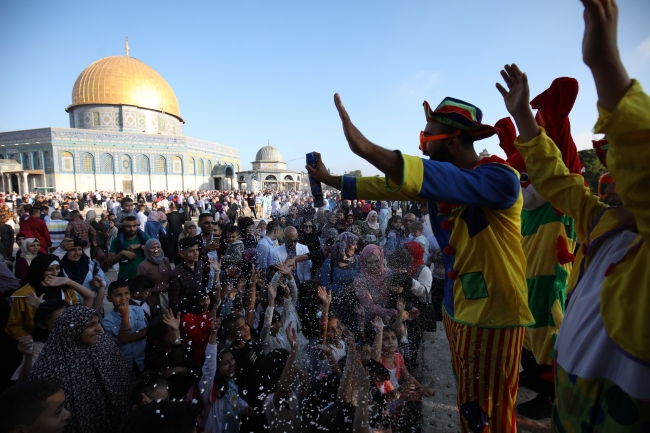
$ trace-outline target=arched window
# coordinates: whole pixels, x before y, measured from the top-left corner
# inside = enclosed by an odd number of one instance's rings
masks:
[[[264,179],[267,181],[275,181],[277,180],[275,176],[273,175],[269,175]]]
[[[132,162],[130,156],[126,155],[123,155],[121,159],[121,166],[120,171],[124,173],[130,173],[132,170]]]
[[[32,156],[35,170],[42,169],[41,158],[40,152],[37,151],[32,153]]]
[[[140,155],[138,158],[138,171],[141,173],[146,173],[146,174],[150,173],[150,162],[149,158],[145,155]]]
[[[88,153],[84,153],[82,157],[82,171],[85,172],[94,172],[94,159],[92,155]]]
[[[114,171],[114,161],[113,157],[109,154],[103,154],[101,157],[101,171],[107,173],[113,173]]]
[[[180,157],[176,156],[175,155],[172,159],[172,172],[174,173],[178,173],[178,174],[182,173],[182,161]]]
[[[284,178],[285,181],[293,181],[293,179],[291,175],[286,175]]]
[[[211,160],[207,160],[207,164],[206,173],[207,175],[211,174],[213,166],[213,165]]]
[[[233,172],[233,168],[231,167],[227,167],[225,171],[226,178],[227,177],[233,177],[234,173]],[[275,181],[275,177],[273,175],[273,177]]]
[[[30,154],[28,153],[23,153],[22,156],[22,160],[23,170],[31,170],[31,165]]]
[[[69,172],[75,171],[74,170],[74,159],[73,155],[69,152],[63,152],[60,154],[61,162],[61,167],[62,171]]]
[[[166,173],[166,161],[164,157],[160,156],[158,156],[156,160],[156,171],[159,173]]]
[[[44,154],[45,165],[45,169],[46,173],[50,173],[53,171],[52,160],[51,152],[49,151],[45,151]]]
[[[204,170],[203,161],[199,159],[197,162],[197,173],[198,175],[202,175],[204,174]]]
[[[192,157],[190,157],[188,161],[188,174],[194,174],[195,172],[195,159]]]

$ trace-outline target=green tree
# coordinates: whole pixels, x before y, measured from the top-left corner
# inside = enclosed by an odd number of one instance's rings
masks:
[[[362,173],[361,170],[352,170],[354,171],[346,172],[345,175],[347,176],[358,177],[362,177]]]
[[[591,191],[595,195],[597,195],[598,181],[600,176],[608,171],[600,162],[594,149],[588,149],[586,150],[582,150],[578,152],[580,160],[585,169],[583,175]]]

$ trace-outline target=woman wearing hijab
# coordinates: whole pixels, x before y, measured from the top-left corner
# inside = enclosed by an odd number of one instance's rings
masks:
[[[154,317],[161,315],[169,308],[168,295],[168,290],[169,276],[172,270],[169,260],[165,255],[162,249],[161,243],[155,239],[150,239],[145,243],[144,254],[147,259],[140,263],[137,270],[138,275],[142,274],[147,276],[153,280],[155,284],[147,301],[151,309],[151,316]]]
[[[225,225],[230,223],[230,219],[224,211],[224,206],[220,203],[216,203],[215,206],[215,213],[214,220],[220,223],[225,226]]]
[[[354,289],[359,302],[364,308],[367,317],[381,316],[387,324],[397,315],[397,310],[387,308],[389,302],[390,284],[389,276],[384,264],[384,253],[382,248],[376,245],[372,244],[365,247],[361,254],[361,272],[354,278]]]
[[[331,229],[337,230],[337,234],[338,232],[337,218],[335,212],[329,212],[326,217],[325,222],[321,230],[321,241],[324,243],[329,236]]]
[[[77,292],[83,299],[83,305],[91,307],[95,297],[93,292],[64,276],[61,270],[58,256],[51,254],[41,254],[34,258],[31,263],[29,269],[28,283],[12,295],[12,304],[7,324],[5,328],[5,333],[16,340],[23,336],[30,334],[34,325],[34,316],[36,308],[32,305],[39,302],[36,298],[43,300],[52,299],[64,299],[71,305],[78,305]],[[98,306],[101,307],[101,301]]]
[[[361,216],[356,219],[361,219],[366,220],[368,215],[372,209],[370,203],[364,203],[362,206],[361,212]]]
[[[162,223],[163,221],[166,222],[166,216],[164,216],[164,212],[158,211],[152,211],[148,216],[144,231],[147,236],[151,239],[161,240],[159,239],[166,236],[166,231]]]
[[[433,310],[430,303],[430,296],[429,294],[432,282],[432,274],[430,269],[426,265],[423,259],[424,255],[424,249],[422,245],[417,242],[413,241],[405,244],[405,246],[413,260],[409,269],[409,273],[413,281],[410,291],[418,300],[416,305],[421,314],[413,320],[407,321],[409,348],[407,363],[414,368],[417,358],[418,350],[423,331],[427,331],[431,332],[431,328],[435,325],[435,320],[433,316]]]
[[[383,239],[383,234],[386,233],[386,228],[388,225],[388,221],[391,216],[391,212],[388,201],[381,201],[381,209],[378,215],[378,221]]]
[[[352,289],[352,282],[359,272],[361,267],[359,257],[356,253],[359,239],[354,233],[344,232],[339,235],[334,244],[327,259],[324,262],[321,269],[321,286],[332,292],[332,301],[330,307],[330,312],[339,314],[346,326],[351,329],[358,329],[358,321],[354,324],[356,315],[354,311],[357,304],[356,297]]]
[[[74,243],[72,248],[68,250],[61,260],[60,263],[64,276],[94,292],[95,297],[101,288],[106,289],[110,283],[102,270],[98,261],[90,259],[87,255],[83,253],[83,249],[88,243],[80,238],[74,238]]]
[[[197,226],[195,222],[193,221],[187,221],[184,225],[183,231],[179,234],[178,241],[177,245],[181,244],[180,243],[180,240],[186,237],[196,237],[197,233]],[[177,246],[178,252],[180,257],[181,256],[180,249],[181,248]]]
[[[37,379],[55,381],[60,384],[65,393],[66,399],[65,407],[71,413],[63,431],[67,433],[112,433],[118,431],[121,423],[129,412],[128,404],[130,387],[134,379],[133,375],[122,354],[113,341],[103,331],[95,310],[82,306],[73,306],[63,311],[58,318],[44,347],[30,374],[30,380]]]
[[[37,255],[42,254],[40,251],[40,242],[37,238],[29,237],[24,240],[20,247],[20,255],[16,258],[15,273],[16,277],[20,280],[21,286],[28,283],[29,267],[32,261]]]
[[[377,212],[373,210],[369,212],[367,216],[363,225],[363,231],[364,239],[366,235],[374,235],[377,243],[381,243],[384,239],[384,235],[380,225],[378,221],[378,216]]]
[[[255,224],[252,218],[248,217],[243,217],[238,219],[238,226],[240,230],[240,238],[244,244],[244,249],[256,248],[257,244],[257,239],[254,232],[255,228]]]
[[[244,199],[243,201],[242,199],[241,212],[241,217],[248,217],[250,218],[252,214],[251,210],[246,199]]]

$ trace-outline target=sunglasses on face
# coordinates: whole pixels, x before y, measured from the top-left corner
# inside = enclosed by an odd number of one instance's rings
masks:
[[[461,132],[460,130],[456,130],[453,134],[441,134],[429,136],[425,136],[424,130],[420,132],[420,150],[424,155],[426,148],[426,142],[432,141],[439,140],[459,135]]]

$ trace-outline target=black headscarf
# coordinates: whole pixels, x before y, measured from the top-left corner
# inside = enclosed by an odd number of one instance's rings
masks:
[[[53,262],[60,262],[59,258],[53,254],[40,254],[33,259],[29,267],[28,280],[29,285],[32,287],[38,296],[45,294],[44,299],[62,299],[62,291],[67,288],[66,286],[48,287],[44,287],[42,283],[44,279],[43,275]],[[63,277],[64,275],[61,270],[58,276]]]
[[[61,266],[65,272],[67,277],[81,285],[83,285],[90,268],[90,259],[86,254],[82,252],[81,257],[78,261],[71,261],[68,256],[69,253],[66,253],[64,257],[60,261]]]

